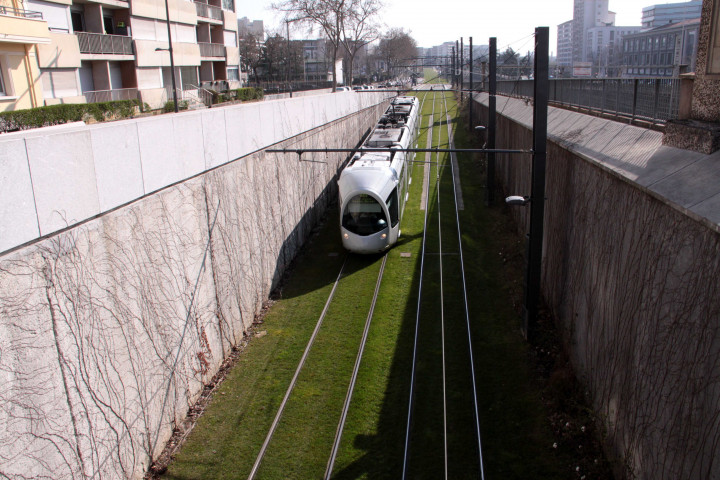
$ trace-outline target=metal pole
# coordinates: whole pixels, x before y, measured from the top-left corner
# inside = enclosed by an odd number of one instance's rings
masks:
[[[538,304],[540,299],[544,226],[544,217],[547,127],[548,101],[549,88],[548,73],[549,27],[537,27],[536,32],[534,105],[533,124],[533,142],[532,183],[530,200],[530,227],[528,243],[524,317],[524,331],[527,339],[532,341],[537,330]]]
[[[290,96],[292,99],[292,86],[290,80],[290,46],[289,25],[290,21],[286,20],[287,45],[286,66],[286,82],[287,80]]]
[[[175,75],[175,68],[173,54],[173,50],[171,36],[171,29],[170,24],[169,11],[168,0],[165,0],[166,21],[168,36],[169,47],[168,49],[170,57],[171,71],[171,79],[173,92],[174,110],[176,114],[179,111],[178,104],[176,84]]]
[[[463,99],[464,79],[464,52],[463,37],[461,37],[460,42],[459,60],[460,72],[460,98],[461,104]]]
[[[469,63],[470,67],[469,72],[469,88],[470,92],[469,97],[469,123],[468,127],[471,132],[473,129],[473,98],[472,94],[473,88],[473,41],[472,37],[469,37]]]
[[[451,77],[451,88],[454,88],[455,84],[456,77],[455,76],[455,48],[451,47],[452,56],[451,57],[452,68]]]
[[[455,67],[454,71],[455,79],[455,85],[458,89],[460,85],[458,76],[459,60],[459,41],[456,40],[455,53]]]
[[[488,134],[487,145],[488,149],[494,149],[496,144],[496,120],[497,60],[497,38],[492,36],[489,40],[490,44],[489,51],[489,103],[488,124],[487,128]],[[495,157],[495,153],[489,153],[487,157],[488,161],[487,169],[486,190],[486,205],[491,207],[494,201]]]
[[[481,62],[481,89],[482,91],[486,91],[487,71],[487,62]]]

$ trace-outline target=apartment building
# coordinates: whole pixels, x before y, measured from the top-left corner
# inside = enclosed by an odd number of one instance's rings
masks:
[[[41,106],[43,97],[40,79],[40,71],[37,65],[37,45],[50,44],[50,36],[47,23],[40,12],[25,9],[23,5],[17,2],[0,1],[0,111],[7,111],[30,108]]]
[[[238,25],[233,0],[24,0],[28,8],[41,13],[48,25],[50,42],[37,47],[37,61],[41,74],[44,104],[93,102],[136,98],[154,108],[173,98],[168,33],[171,35],[176,84],[182,99],[201,87],[234,88],[239,86],[239,52],[237,38]],[[165,10],[169,11],[169,23]]]

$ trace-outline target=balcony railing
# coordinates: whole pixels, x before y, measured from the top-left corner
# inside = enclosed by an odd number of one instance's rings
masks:
[[[41,12],[24,10],[25,9],[17,9],[4,6],[0,6],[0,15],[6,15],[11,16],[22,17],[30,19],[38,19],[42,20],[43,16]]]
[[[138,99],[138,88],[126,88],[124,89],[103,90],[95,91],[89,91],[83,92],[87,103],[94,103],[124,100]]]
[[[566,106],[583,108],[603,114],[610,114],[633,120],[638,119],[661,123],[678,117],[680,81],[676,78],[645,78],[641,79],[623,78],[609,78],[605,79],[558,79],[550,80],[549,93],[550,102]],[[517,81],[497,81],[497,93],[511,96],[533,98],[533,80],[521,80]]]
[[[102,54],[133,55],[132,40],[130,36],[113,35],[83,32],[76,32],[81,53]]]
[[[198,42],[201,57],[224,57],[227,55],[225,54],[226,50],[225,45],[221,44],[209,43],[204,43]]]
[[[195,2],[197,15],[200,17],[206,18],[214,20],[223,21],[222,9],[218,7],[199,2]]]

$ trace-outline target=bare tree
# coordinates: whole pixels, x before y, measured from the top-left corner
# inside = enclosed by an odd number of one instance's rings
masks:
[[[251,34],[239,38],[239,52],[242,66],[246,71],[251,72],[255,78],[255,82],[259,82],[257,70],[262,60],[262,55],[261,40]]]
[[[276,80],[279,78],[282,71],[281,66],[285,64],[287,53],[287,40],[278,34],[268,37],[265,43],[264,56],[264,63],[267,69],[267,74],[270,80]]]
[[[384,60],[391,75],[401,65],[410,61],[409,59],[417,56],[417,42],[410,36],[410,32],[406,32],[401,28],[393,28],[381,38],[378,50],[379,57]]]
[[[382,7],[381,0],[351,0],[350,7],[350,13],[347,17],[343,28],[341,41],[347,56],[348,69],[345,74],[346,78],[346,84],[351,86],[353,83],[353,71],[355,58],[358,52],[365,46],[379,38],[380,34],[378,25],[375,21],[378,13]]]
[[[303,22],[310,26],[318,26],[325,34],[331,45],[332,72],[333,92],[337,86],[337,80],[335,64],[338,57],[338,51],[341,44],[342,34],[346,20],[351,14],[351,8],[354,0],[282,0],[278,3],[273,3],[272,8],[285,14],[286,20]]]

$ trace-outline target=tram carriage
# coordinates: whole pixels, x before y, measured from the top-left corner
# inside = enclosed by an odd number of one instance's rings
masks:
[[[416,97],[407,96],[395,98],[362,146],[366,150],[354,156],[342,172],[339,181],[341,234],[343,246],[350,251],[358,253],[375,253],[384,251],[396,243],[400,235],[400,225],[409,189],[409,162],[413,156],[403,151],[372,151],[367,149],[405,149],[413,147],[419,124],[419,101]]]

